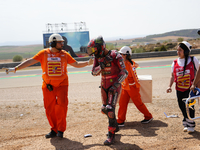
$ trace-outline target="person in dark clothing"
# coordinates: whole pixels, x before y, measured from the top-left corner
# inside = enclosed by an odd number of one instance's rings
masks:
[[[68,42],[67,38],[64,36],[61,37],[64,39],[64,43],[63,50],[64,50],[70,53],[72,57],[78,57],[73,50],[71,46],[67,45],[68,43]]]

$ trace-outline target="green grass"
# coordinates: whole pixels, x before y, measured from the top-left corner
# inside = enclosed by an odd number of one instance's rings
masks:
[[[0,60],[7,59],[11,59],[16,55],[20,55],[24,58],[29,58],[33,56],[39,52],[39,51],[43,49],[43,45],[30,45],[26,46],[0,46]]]
[[[0,53],[0,60],[9,59],[13,59],[14,56],[19,55],[20,55],[24,58],[29,58],[33,57],[36,53],[29,52],[31,53]]]

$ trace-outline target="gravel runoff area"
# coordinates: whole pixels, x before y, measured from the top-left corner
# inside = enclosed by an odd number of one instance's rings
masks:
[[[0,135],[0,150],[66,150],[70,149],[77,150],[91,149],[104,150],[109,150],[113,149],[118,150],[175,150],[195,150],[200,149],[200,120],[196,120],[196,125],[195,132],[191,134],[183,131],[181,110],[179,110],[173,84],[173,91],[170,95],[165,92],[169,82],[170,72],[170,67],[165,68],[138,69],[138,75],[152,75],[153,81],[153,99],[152,103],[146,103],[146,106],[153,115],[154,119],[150,124],[141,124],[140,121],[143,120],[143,116],[136,108],[133,103],[129,103],[125,127],[121,127],[119,132],[116,135],[116,142],[110,146],[104,146],[103,143],[106,139],[107,127],[108,123],[106,116],[100,113],[101,103],[101,99],[99,86],[100,84],[100,77],[93,77],[90,73],[72,74],[69,75],[70,84],[69,89],[69,102],[67,120],[67,129],[64,134],[64,138],[60,140],[58,138],[46,139],[44,136],[50,131],[50,127],[46,118],[43,104],[41,86],[41,77],[14,78],[10,79],[0,79]],[[178,118],[166,118],[164,112],[168,115],[178,115]],[[84,138],[84,134],[91,134],[93,137]],[[199,109],[196,110],[196,116],[200,115]],[[116,115],[118,111],[118,104],[116,110]]]

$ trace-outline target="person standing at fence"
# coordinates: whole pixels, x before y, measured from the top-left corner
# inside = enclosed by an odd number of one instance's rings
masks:
[[[185,103],[182,99],[184,98],[188,98],[189,97],[190,89],[191,86],[195,76],[195,70],[199,68],[199,62],[197,58],[192,56],[190,56],[191,48],[192,46],[186,41],[180,42],[177,48],[177,53],[179,58],[173,61],[171,68],[171,72],[172,72],[170,80],[169,85],[166,91],[167,93],[171,93],[172,91],[171,86],[172,88],[173,82],[175,82],[175,86],[178,103],[178,104],[183,116],[183,120],[182,122],[184,127],[183,131],[186,132],[191,133],[195,131],[194,129],[195,127],[195,122],[191,120],[189,120],[186,112],[186,108]],[[190,112],[191,118],[194,118],[195,112],[196,111],[190,108]]]
[[[118,126],[123,127],[125,122],[126,118],[127,109],[130,98],[131,98],[133,102],[139,111],[144,114],[144,120],[141,121],[141,123],[148,123],[152,121],[153,120],[153,116],[152,115],[148,110],[144,103],[142,102],[140,92],[140,84],[137,76],[136,69],[139,65],[133,61],[131,59],[131,53],[132,55],[131,49],[127,46],[123,46],[119,51],[119,52],[122,56],[126,67],[126,69],[128,72],[128,76],[122,83],[122,89],[120,98],[119,103],[118,117],[117,122],[118,122]]]
[[[73,57],[78,57],[75,53],[71,46],[68,45],[68,39],[64,36],[62,36],[62,37],[64,41],[64,43],[63,50],[68,51],[66,52],[71,53],[69,54]]]
[[[85,62],[78,62],[67,52],[63,50],[64,41],[61,35],[59,34],[52,34],[49,38],[49,42],[51,46],[51,48],[44,49],[38,52],[36,55],[13,68],[6,68],[6,73],[8,74],[10,72],[14,72],[14,73],[19,70],[32,65],[39,62],[41,63],[41,67],[43,72],[42,75],[43,82],[42,86],[44,105],[46,113],[47,118],[51,127],[51,132],[50,132],[44,136],[47,138],[52,138],[57,136],[58,137],[63,138],[63,134],[66,129],[66,121],[68,106],[68,84],[67,65],[69,64],[74,67],[80,68],[89,65],[93,64],[93,60],[91,58],[89,61]]]

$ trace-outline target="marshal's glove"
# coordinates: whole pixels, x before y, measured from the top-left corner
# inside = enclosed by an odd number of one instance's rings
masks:
[[[15,73],[16,72],[16,68],[2,68],[5,69],[7,75],[8,74],[10,73],[8,72],[14,72]]]

